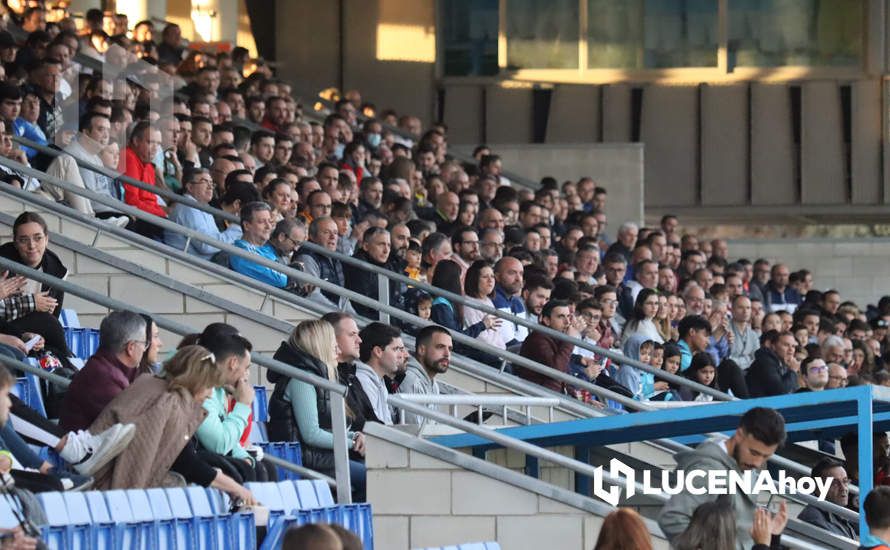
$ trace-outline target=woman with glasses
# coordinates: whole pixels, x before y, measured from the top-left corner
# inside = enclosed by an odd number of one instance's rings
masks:
[[[25,278],[4,279],[0,285],[0,299],[16,300],[20,305],[15,308],[6,308],[0,324],[0,334],[11,336],[19,341],[12,341],[13,346],[23,353],[28,353],[21,341],[30,339],[35,335],[41,336],[47,350],[51,351],[65,367],[71,368],[69,359],[72,355],[65,340],[64,331],[58,319],[61,312],[64,295],[62,290]],[[58,256],[48,249],[49,237],[46,221],[37,213],[26,211],[17,217],[13,225],[13,241],[0,246],[0,256],[51,276],[64,279],[69,272]]]

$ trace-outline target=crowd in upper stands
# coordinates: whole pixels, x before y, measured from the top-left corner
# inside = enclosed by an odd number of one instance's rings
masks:
[[[158,25],[90,9],[81,27],[63,10],[28,4],[4,13],[0,35],[0,156],[19,164],[0,164],[0,181],[144,236],[322,305],[330,312],[320,320],[298,324],[274,357],[317,376],[346,383],[352,477],[357,498],[364,498],[364,422],[424,423],[424,416],[391,409],[385,397],[391,392],[439,394],[438,375],[447,372],[458,332],[495,349],[458,346],[457,353],[499,367],[494,351],[509,351],[577,379],[577,385],[519,365],[503,365],[507,371],[559,393],[603,406],[582,384],[587,382],[639,401],[711,401],[714,395],[614,360],[552,334],[547,328],[742,399],[867,384],[888,385],[890,296],[871,305],[851,303],[835,290],[820,289],[809,270],[777,261],[733,257],[725,239],[701,240],[670,214],[648,228],[622,219],[609,230],[608,189],[587,176],[561,182],[545,176],[534,190],[510,181],[496,150],[480,144],[466,160],[450,154],[448,128],[375,103],[353,90],[334,97],[330,109],[319,115],[264,63],[239,46],[227,52],[188,47],[177,24]],[[13,398],[10,422],[0,432],[0,445],[13,456],[7,471],[37,470],[44,478],[21,481],[35,488],[91,483],[102,488],[143,487],[178,481],[219,487],[247,504],[254,501],[244,481],[274,479],[275,471],[249,441],[253,390],[247,380],[252,345],[232,326],[216,323],[185,339],[163,365],[158,327],[152,320],[130,312],[113,312],[102,322],[99,351],[78,372],[59,322],[63,293],[20,276],[4,276],[0,283],[0,353],[17,358],[39,355],[44,366],[70,370],[74,382],[58,404],[61,424],[50,424]],[[327,392],[270,370],[270,440],[300,441],[306,466],[333,475],[332,410]],[[0,247],[0,256],[60,278],[68,271],[51,249],[47,224],[37,213],[25,212],[15,222],[13,241]],[[389,282],[388,304],[433,323],[425,328],[407,322],[379,323],[379,310],[260,262],[261,258],[373,299],[379,299],[377,274],[361,266],[369,264],[409,278]],[[22,438],[56,449],[81,474],[60,474],[18,445]],[[419,282],[464,297],[459,301],[418,289]],[[532,327],[478,309],[485,306],[513,315]],[[99,61],[101,68],[78,62],[78,53]],[[21,165],[42,170],[51,177],[32,177]],[[364,264],[345,263],[331,253],[350,256]],[[402,335],[415,336],[413,355]],[[247,256],[220,249],[231,244]],[[360,317],[373,321],[360,331]],[[180,431],[168,442],[167,428]]]

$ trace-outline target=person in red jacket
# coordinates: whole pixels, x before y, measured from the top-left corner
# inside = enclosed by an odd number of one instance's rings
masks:
[[[119,171],[124,175],[153,186],[156,184],[156,174],[152,160],[156,155],[161,143],[161,133],[159,129],[152,127],[148,121],[140,121],[134,127],[130,135],[129,142],[124,154],[121,158],[121,164]],[[166,210],[155,193],[124,183],[124,200],[126,204],[136,207],[145,212],[159,217],[166,218],[167,214]],[[163,234],[161,228],[144,220],[135,220],[128,228],[142,235],[160,240]]]
[[[521,346],[520,355],[526,358],[564,373],[569,373],[569,364],[574,345],[570,343],[558,340],[540,331],[536,330],[530,333]],[[584,324],[583,318],[575,318],[571,311],[569,302],[565,300],[551,300],[543,307],[540,317],[540,324],[573,337],[579,337]],[[516,369],[518,376],[560,393],[564,393],[564,384],[546,375],[523,368]]]

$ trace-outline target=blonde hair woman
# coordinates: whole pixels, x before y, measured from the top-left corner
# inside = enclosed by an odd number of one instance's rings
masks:
[[[222,385],[222,377],[212,353],[202,346],[192,345],[183,347],[165,364],[161,375],[143,374],[111,401],[92,425],[90,429],[106,428],[118,422],[131,422],[136,425],[135,436],[127,448],[111,462],[95,474],[95,486],[99,489],[116,489],[158,487],[167,484],[167,474],[171,469],[183,475],[188,481],[219,488],[248,505],[254,504],[255,500],[249,491],[229,477],[205,463],[197,456],[193,436],[206,415],[202,405],[214,387]]]
[[[266,377],[275,387],[270,402],[269,439],[275,441],[300,441],[303,463],[308,468],[333,476],[334,472],[333,440],[330,397],[329,392],[305,382],[290,378],[269,370]],[[333,325],[323,320],[302,321],[294,330],[288,340],[283,342],[275,354],[275,359],[299,369],[333,381],[337,381],[337,362],[338,350]],[[365,468],[362,460],[349,460],[354,500],[361,501],[365,500]],[[364,438],[361,432],[348,431],[352,454],[364,458]]]

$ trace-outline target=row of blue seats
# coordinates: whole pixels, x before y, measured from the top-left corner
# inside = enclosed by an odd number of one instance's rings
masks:
[[[355,533],[362,541],[365,550],[373,550],[373,529],[371,507],[367,504],[335,505],[331,491],[327,484],[320,480],[302,481],[267,482],[247,483],[254,496],[268,508],[270,513],[267,535],[260,550],[277,550],[281,543],[281,538],[288,527],[308,523],[336,523]]]
[[[66,342],[71,352],[78,358],[85,361],[96,352],[99,345],[99,331],[94,329],[84,328],[75,328],[65,327],[64,331]]]
[[[256,530],[252,512],[229,514],[228,498],[217,490],[194,486],[185,488],[75,492],[49,492],[36,495],[47,513],[48,525],[43,528],[43,537],[49,548],[64,550],[148,550],[161,548],[168,549],[198,550],[219,548],[252,549],[256,547]],[[0,504],[0,527],[11,528],[18,523],[9,507],[11,503],[5,499]]]
[[[256,531],[253,514],[249,512],[229,513],[230,502],[227,496],[217,490],[191,486],[186,488],[76,492],[50,492],[37,495],[47,515],[48,525],[43,528],[43,537],[50,548],[63,550],[198,549],[256,549]],[[298,518],[305,522],[337,523],[354,532],[361,538],[366,549],[373,550],[373,531],[370,505],[335,505],[330,489],[324,482],[301,480],[249,484],[257,499],[270,510],[269,533],[261,548],[277,548],[284,530]],[[18,524],[10,507],[11,500],[0,498],[0,527],[10,528]]]
[[[45,418],[47,415],[43,399],[40,380],[37,376],[26,372],[24,377],[17,378],[16,384],[11,388],[11,392],[18,397],[27,405],[39,413]]]

